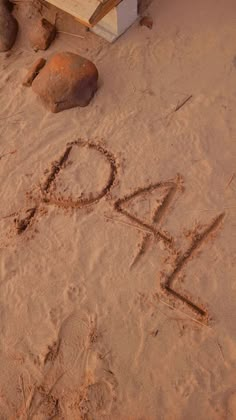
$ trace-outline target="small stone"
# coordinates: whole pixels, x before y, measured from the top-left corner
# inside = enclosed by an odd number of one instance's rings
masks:
[[[18,24],[16,20],[12,15],[8,9],[8,8],[5,2],[1,2],[3,3],[0,3],[0,52],[4,52],[10,50],[14,44],[17,36],[18,28]]]
[[[42,50],[46,50],[50,45],[55,38],[56,34],[56,27],[45,19],[41,18],[40,20],[34,21],[31,30],[29,37],[31,46],[35,51]]]
[[[55,113],[78,106],[83,107],[87,106],[93,97],[97,89],[98,71],[95,65],[90,61],[76,54],[68,52],[62,52],[54,55],[47,63],[33,82],[32,85],[33,90],[40,98],[46,107],[46,108]]]
[[[145,26],[150,29],[152,29],[153,25],[153,19],[150,17],[145,16],[141,18],[140,23],[141,26]]]
[[[33,81],[37,76],[46,63],[46,61],[44,58],[40,58],[36,60],[28,71],[25,77],[22,82],[23,86],[29,87],[31,86]]]

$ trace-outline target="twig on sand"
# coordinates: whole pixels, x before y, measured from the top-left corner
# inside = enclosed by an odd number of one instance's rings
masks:
[[[111,350],[110,350],[103,355],[101,355],[99,356],[102,361],[107,355],[111,353]]]
[[[18,410],[17,417],[20,420],[28,420],[28,415],[27,413],[35,392],[35,387],[32,387],[31,389],[28,397],[26,401],[24,395],[23,396],[23,409],[22,407]]]
[[[225,358],[223,353],[222,348],[218,340],[216,340],[217,345],[219,349],[219,351],[224,362],[225,364]]]
[[[8,215],[0,217],[0,220],[2,220],[13,217],[17,215],[17,212],[13,212],[15,213],[12,213]]]
[[[169,304],[163,300],[159,298],[158,301],[164,305],[175,311],[180,313],[180,314],[185,316],[187,317],[194,322],[209,329],[214,332],[214,331],[211,326],[208,325],[198,320],[191,317],[191,316],[184,312],[180,310]],[[222,347],[219,342],[217,338],[213,338],[213,340],[216,344],[218,348],[221,355],[221,357],[224,363],[226,362],[225,359],[223,352]]]
[[[18,150],[14,150],[9,152],[8,152],[4,154],[0,155],[0,160],[4,157],[8,156],[9,155],[15,154],[17,151]]]
[[[26,408],[27,410],[26,403],[26,398],[25,393],[24,380],[23,375],[20,375],[20,383],[23,397],[24,409],[24,413],[26,416]]]
[[[171,111],[166,115],[165,114],[164,119],[169,119],[169,121],[167,121],[167,125],[168,127],[171,122],[174,114],[180,110],[191,98],[192,100],[193,95],[191,94],[180,103],[176,105],[176,106],[173,110],[169,110]]]
[[[179,309],[178,309],[171,305],[161,299],[159,299],[159,302],[173,310],[180,313],[185,316],[187,317],[194,322],[200,324],[200,325],[208,328],[210,329],[212,328],[208,325],[192,317],[186,313],[182,311]]]
[[[76,37],[82,39],[86,38],[83,36],[68,32],[59,30],[59,31],[56,32],[59,33],[60,33]]]
[[[123,225],[131,227],[136,229],[145,233],[147,233],[151,235],[154,235],[153,232],[135,225],[127,222],[125,222],[121,220],[116,219],[108,216],[103,216],[107,219],[113,221],[117,223],[123,224]]]
[[[19,112],[12,114],[11,114],[7,116],[1,117],[0,115],[0,120],[4,120],[15,116],[22,113],[22,111],[19,111]]]
[[[228,188],[233,181],[235,177],[235,173],[234,171],[228,182],[225,188],[225,190]]]
[[[180,104],[176,106],[173,112],[176,112],[180,110],[191,98],[192,100],[193,95],[192,94],[190,95],[186,98],[185,99],[185,100],[180,103]]]
[[[226,206],[228,207],[223,207],[219,209],[215,208],[209,209],[195,209],[194,211],[194,209],[182,212],[184,213],[182,214],[185,214],[197,212],[224,212],[226,210],[236,209],[236,206]]]

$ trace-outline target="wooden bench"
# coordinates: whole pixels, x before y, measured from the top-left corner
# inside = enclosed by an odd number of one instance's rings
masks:
[[[92,29],[92,31],[106,39],[111,43],[127,30],[137,18],[137,6],[138,0],[47,0],[47,2],[52,4],[68,13],[72,15],[84,25]]]

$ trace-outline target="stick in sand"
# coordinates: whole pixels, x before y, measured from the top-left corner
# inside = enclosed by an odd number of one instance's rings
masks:
[[[7,115],[9,116],[1,117],[0,115],[0,120],[4,120],[15,116],[22,113],[22,111],[20,111],[18,112],[13,114]]]
[[[76,37],[82,39],[86,38],[83,36],[68,32],[59,30],[59,31],[56,32],[60,33]]]
[[[178,105],[176,107],[174,110],[174,112],[176,112],[180,110],[191,98],[192,100],[193,95],[189,95],[185,100]]]
[[[234,179],[235,175],[235,173],[234,171],[228,182],[225,188],[225,190],[228,188]]]
[[[200,325],[208,328],[211,329],[211,327],[204,323],[192,317],[186,313],[180,310],[169,304],[161,299],[159,299],[159,302],[173,310],[180,313],[185,316],[187,317],[194,322],[200,324]]]
[[[15,154],[17,151],[18,150],[14,150],[9,152],[8,152],[4,154],[0,155],[0,160],[4,157],[8,156],[9,155]]]
[[[150,231],[144,228],[139,227],[133,224],[125,222],[121,220],[116,219],[108,216],[103,216],[107,219],[117,223],[123,224],[123,225],[131,227],[136,229],[145,233],[147,233],[151,235],[154,235],[152,231],[150,229]]]
[[[24,382],[23,375],[20,375],[21,388],[23,397],[24,407],[25,415],[26,413],[26,402],[25,391]]]

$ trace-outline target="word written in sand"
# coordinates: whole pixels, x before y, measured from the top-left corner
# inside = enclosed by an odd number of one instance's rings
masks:
[[[205,309],[186,294],[176,290],[175,284],[183,270],[190,261],[198,252],[210,237],[219,229],[222,224],[225,214],[223,213],[218,214],[207,226],[203,227],[196,232],[196,228],[192,232],[192,240],[188,249],[183,252],[179,250],[175,247],[174,238],[160,226],[164,218],[171,208],[175,196],[178,191],[182,190],[183,179],[178,175],[175,179],[151,184],[143,188],[140,188],[125,196],[114,201],[113,206],[114,211],[122,215],[130,221],[129,225],[143,232],[143,239],[136,256],[131,265],[131,269],[137,264],[140,259],[146,252],[152,241],[156,242],[161,241],[168,252],[175,257],[174,265],[170,274],[163,276],[163,280],[161,284],[162,289],[169,295],[175,299],[185,304],[198,315],[207,319],[208,313]],[[53,162],[45,180],[40,186],[40,197],[38,197],[33,206],[26,213],[26,217],[22,219],[19,218],[15,220],[18,235],[24,233],[34,222],[38,214],[40,205],[44,203],[59,206],[57,207],[79,209],[96,204],[110,193],[117,177],[118,169],[115,157],[109,151],[99,144],[79,140],[68,144],[59,159]],[[57,176],[66,166],[72,150],[75,147],[92,149],[99,154],[109,166],[109,175],[106,184],[94,195],[90,194],[86,197],[75,198],[71,197],[56,196],[55,192],[56,188]],[[162,193],[162,197],[157,207],[152,215],[150,224],[135,214],[128,208],[132,201],[141,197],[148,201],[148,196],[160,190]],[[112,217],[107,219],[115,220]]]

